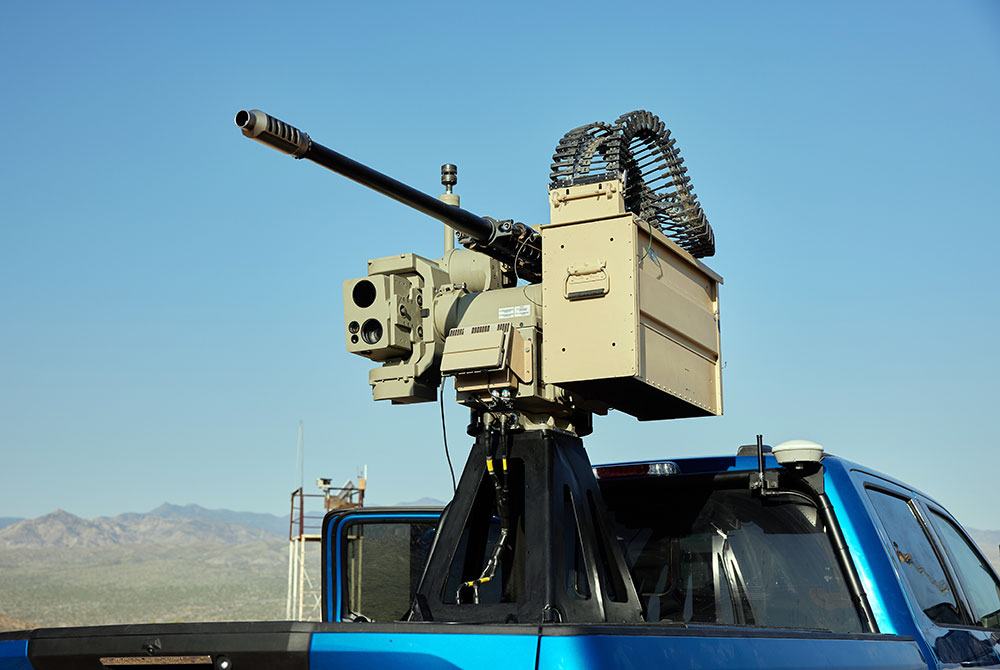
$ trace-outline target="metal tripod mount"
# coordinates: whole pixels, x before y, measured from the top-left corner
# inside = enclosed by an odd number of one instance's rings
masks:
[[[404,404],[434,401],[443,376],[454,377],[457,401],[471,409],[470,435],[476,438],[452,502],[445,511],[410,614],[410,619],[473,622],[641,622],[641,606],[581,439],[593,430],[593,415],[617,409],[643,421],[722,414],[718,292],[721,278],[696,258],[714,253],[714,236],[691,188],[674,141],[659,119],[647,112],[632,112],[609,124],[592,124],[570,131],[557,146],[549,188],[550,222],[541,226],[479,216],[459,207],[456,167],[446,163],[441,174],[446,193],[436,199],[312,141],[308,135],[258,110],[238,112],[236,122],[246,136],[298,158],[313,161],[441,221],[454,230],[463,248],[454,248],[449,230],[443,257],[434,260],[407,253],[369,260],[367,276],[344,281],[346,349],[380,364],[368,375],[374,399]]]
[[[444,514],[410,617],[416,620],[476,622],[641,622],[641,607],[581,439],[559,431],[534,429],[525,431],[483,430],[477,435],[455,496]],[[498,480],[503,489],[503,498],[496,494]]]

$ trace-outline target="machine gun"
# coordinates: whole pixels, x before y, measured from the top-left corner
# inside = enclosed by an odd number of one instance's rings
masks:
[[[297,158],[310,160],[446,223],[446,245],[440,260],[406,253],[368,261],[368,276],[344,281],[346,349],[382,364],[369,373],[373,397],[401,404],[436,400],[443,376],[454,376],[457,401],[471,409],[469,432],[476,439],[453,500],[443,518],[409,617],[424,620],[495,622],[564,621],[641,621],[641,610],[622,553],[614,537],[581,438],[592,431],[592,416],[616,409],[646,421],[722,413],[718,287],[723,279],[697,259],[714,253],[714,236],[692,189],[673,137],[657,117],[643,110],[624,115],[612,124],[593,123],[568,132],[554,153],[549,191],[551,221],[542,227],[479,216],[459,207],[456,166],[442,165],[443,194],[437,199],[310,140],[307,134],[258,110],[243,111],[234,119],[245,135]]]

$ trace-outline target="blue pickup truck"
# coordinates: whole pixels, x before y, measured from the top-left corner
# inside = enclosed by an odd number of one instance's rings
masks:
[[[142,625],[49,629],[0,634],[0,670],[97,670],[119,666],[198,666],[219,670],[282,669],[507,667],[536,669],[598,667],[649,668],[1000,668],[1000,579],[956,520],[932,498],[896,480],[840,458],[825,454],[812,486],[800,486],[772,456],[741,449],[740,455],[597,466],[595,475],[642,608],[644,622],[584,624],[522,622],[481,624],[414,620],[413,596],[426,571],[441,509],[372,508],[331,512],[324,522],[324,621]],[[582,600],[591,596],[587,582],[570,580],[565,589]],[[486,583],[481,597],[491,598]]]

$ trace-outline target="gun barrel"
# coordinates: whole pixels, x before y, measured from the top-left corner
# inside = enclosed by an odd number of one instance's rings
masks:
[[[495,235],[495,224],[462,208],[449,205],[427,194],[322,145],[312,140],[306,133],[259,110],[241,110],[236,114],[235,123],[246,136],[295,157],[309,160],[440,221],[483,244],[489,244]]]

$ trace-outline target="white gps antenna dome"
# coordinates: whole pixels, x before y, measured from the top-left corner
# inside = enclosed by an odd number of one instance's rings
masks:
[[[772,448],[772,453],[779,464],[785,467],[802,468],[814,467],[819,464],[823,456],[824,449],[820,444],[807,440],[795,439],[780,443]]]

